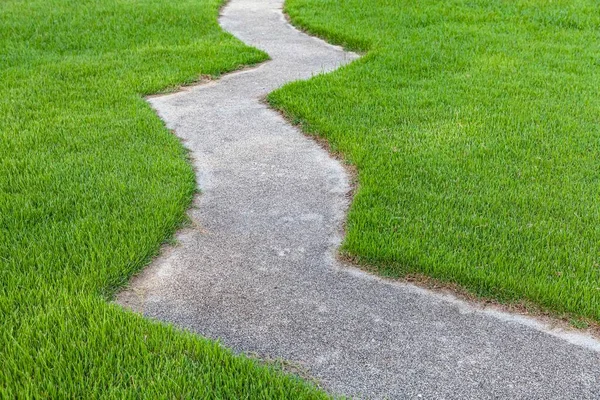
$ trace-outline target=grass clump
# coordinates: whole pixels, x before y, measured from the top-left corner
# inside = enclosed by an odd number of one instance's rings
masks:
[[[287,85],[269,96],[271,103],[302,123],[306,131],[321,135],[358,168],[360,186],[349,212],[344,251],[365,263],[375,265],[383,274],[395,276],[418,273],[459,284],[480,295],[504,301],[530,300],[548,310],[600,320],[600,98],[600,52],[597,44],[600,31],[600,4],[592,0],[558,1],[534,0],[502,1],[476,0],[427,1],[381,0],[287,0],[286,9],[294,24],[345,46],[368,52],[362,59],[329,75]]]
[[[235,356],[215,343],[141,318],[105,301],[155,254],[160,244],[171,235],[183,219],[195,189],[193,172],[178,138],[169,133],[141,96],[194,81],[201,74],[215,75],[264,60],[267,56],[222,32],[216,22],[220,0],[3,0],[0,4],[0,237],[0,398],[305,398],[323,396],[311,386],[243,357]]]

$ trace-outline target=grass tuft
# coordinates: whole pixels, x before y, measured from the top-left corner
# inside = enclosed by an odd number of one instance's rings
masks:
[[[383,275],[402,276],[418,273],[462,285],[476,294],[506,302],[528,300],[552,311],[600,320],[600,99],[597,90],[600,85],[600,51],[597,45],[600,28],[600,6],[593,0],[565,1],[529,0],[507,1],[471,0],[432,1],[376,0],[288,0],[285,8],[295,25],[352,49],[368,52],[363,58],[331,74],[289,84],[269,96],[268,100],[313,134],[326,138],[334,152],[340,152],[358,169],[360,186],[348,215],[347,234],[342,250],[365,263],[375,265]]]
[[[181,223],[195,191],[194,175],[183,146],[163,125],[142,97],[196,81],[203,74],[213,76],[265,60],[266,55],[222,32],[216,22],[220,0],[2,0],[0,8],[0,240],[0,398],[308,398],[325,396],[310,385],[242,356],[235,356],[218,344],[129,313],[106,301],[130,276],[145,265]]]

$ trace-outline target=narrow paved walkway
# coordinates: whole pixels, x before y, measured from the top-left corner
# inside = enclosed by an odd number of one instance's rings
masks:
[[[331,70],[357,57],[299,32],[286,23],[281,11],[282,0],[231,0],[220,20],[223,27],[247,43],[265,50],[273,59],[257,68],[229,75],[219,81],[194,87],[179,93],[150,99],[152,105],[192,152],[202,192],[190,214],[196,226],[179,233],[179,245],[167,251],[119,296],[120,303],[142,310],[148,316],[191,329],[239,351],[252,352],[301,364],[332,393],[368,398],[523,399],[600,399],[600,344],[589,337],[547,331],[530,320],[478,309],[465,303],[409,285],[387,282],[338,263],[334,256],[340,238],[349,187],[346,171],[314,142],[304,136],[261,102],[262,96],[287,82]]]

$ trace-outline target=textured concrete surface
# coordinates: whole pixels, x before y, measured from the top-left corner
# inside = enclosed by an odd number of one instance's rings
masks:
[[[389,282],[340,264],[334,257],[348,200],[349,180],[341,164],[260,102],[263,96],[284,83],[333,69],[357,57],[303,34],[288,25],[281,13],[281,0],[232,0],[222,13],[221,25],[245,42],[266,50],[273,59],[257,68],[225,76],[221,80],[191,88],[175,94],[149,99],[152,105],[192,152],[202,193],[190,213],[194,226],[179,233],[179,244],[165,252],[117,298],[121,304],[143,311],[146,316],[173,323],[217,340],[238,351],[285,359],[302,365],[332,393],[367,398],[504,399],[600,399],[600,344],[590,337],[550,329],[532,319],[487,310],[406,284]]]

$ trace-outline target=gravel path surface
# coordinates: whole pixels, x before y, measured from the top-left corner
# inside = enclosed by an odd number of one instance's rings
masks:
[[[345,169],[322,149],[261,102],[265,95],[286,82],[329,71],[357,57],[297,31],[286,22],[281,11],[282,0],[232,0],[223,10],[220,24],[243,41],[269,52],[272,62],[173,94],[149,99],[152,105],[192,152],[202,193],[190,213],[194,226],[178,233],[179,245],[169,249],[133,281],[129,289],[118,296],[118,302],[157,319],[185,327],[240,351],[289,360],[302,366],[333,393],[366,398],[505,399],[600,399],[600,343],[587,336],[553,330],[534,320],[488,310],[407,284],[389,282],[341,264],[334,258],[348,201],[349,182]]]

